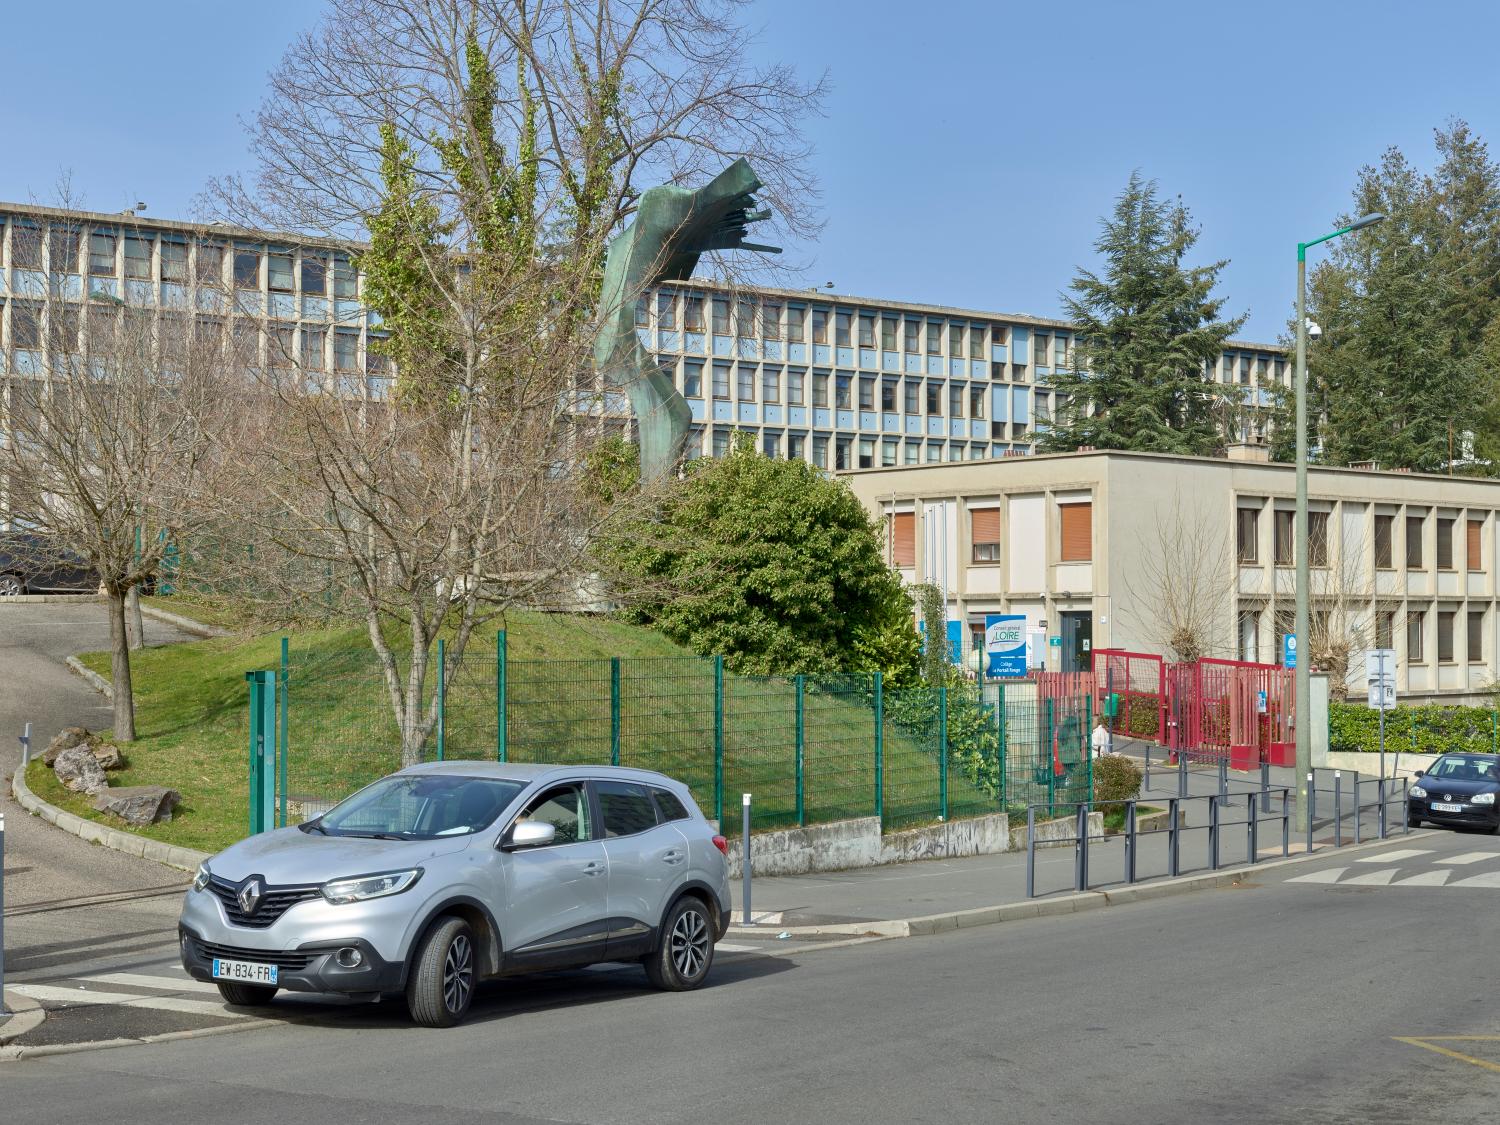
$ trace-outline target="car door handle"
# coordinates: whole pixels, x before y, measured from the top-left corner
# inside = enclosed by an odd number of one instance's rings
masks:
[[[662,857],[663,861],[670,865],[675,865],[683,862],[686,857],[682,852],[676,849],[672,849],[664,853]]]
[[[605,864],[597,861],[591,861],[584,866],[583,871],[585,875],[594,876],[604,874],[606,870]]]

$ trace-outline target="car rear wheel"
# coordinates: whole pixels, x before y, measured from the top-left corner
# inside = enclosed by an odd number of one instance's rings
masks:
[[[0,597],[13,597],[22,595],[25,591],[24,584],[18,576],[10,574],[0,574]]]
[[[249,984],[240,982],[218,981],[217,986],[223,1000],[228,1004],[233,1006],[250,1007],[263,1006],[270,1003],[279,989],[273,986]]]
[[[454,916],[438,920],[423,939],[411,969],[407,990],[407,1006],[414,1021],[427,1027],[449,1027],[461,1022],[470,1007],[476,982],[475,951],[472,932],[467,922]]]
[[[707,909],[701,900],[693,896],[686,896],[678,901],[667,914],[658,948],[643,960],[649,980],[655,987],[669,991],[685,991],[698,988],[705,980],[713,961],[715,937],[714,928]]]

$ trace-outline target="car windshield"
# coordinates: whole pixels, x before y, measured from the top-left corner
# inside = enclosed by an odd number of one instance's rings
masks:
[[[1439,779],[1458,781],[1500,781],[1500,769],[1495,761],[1490,759],[1464,755],[1447,755],[1442,758],[1429,769],[1429,775]]]
[[[491,824],[525,786],[513,780],[446,775],[397,775],[388,776],[351,796],[318,819],[303,826],[305,831],[341,836],[380,838],[419,839],[464,835],[479,831]]]

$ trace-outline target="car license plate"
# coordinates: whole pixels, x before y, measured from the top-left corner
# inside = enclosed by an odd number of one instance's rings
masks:
[[[1433,802],[1431,805],[1432,810],[1436,812],[1457,813],[1461,813],[1465,807],[1459,803],[1453,803]]]
[[[278,965],[268,964],[214,958],[212,965],[212,975],[214,979],[273,985],[278,985]]]

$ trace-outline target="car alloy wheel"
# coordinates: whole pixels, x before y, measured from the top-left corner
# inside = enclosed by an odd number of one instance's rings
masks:
[[[15,597],[24,594],[24,586],[15,575],[0,575],[0,597]]]
[[[460,1015],[466,1010],[473,987],[473,951],[468,935],[459,933],[449,946],[444,963],[442,986],[445,1006],[450,1013]]]
[[[683,979],[692,980],[702,971],[709,955],[709,927],[702,913],[695,907],[690,907],[679,914],[669,937],[670,953],[674,967]]]

